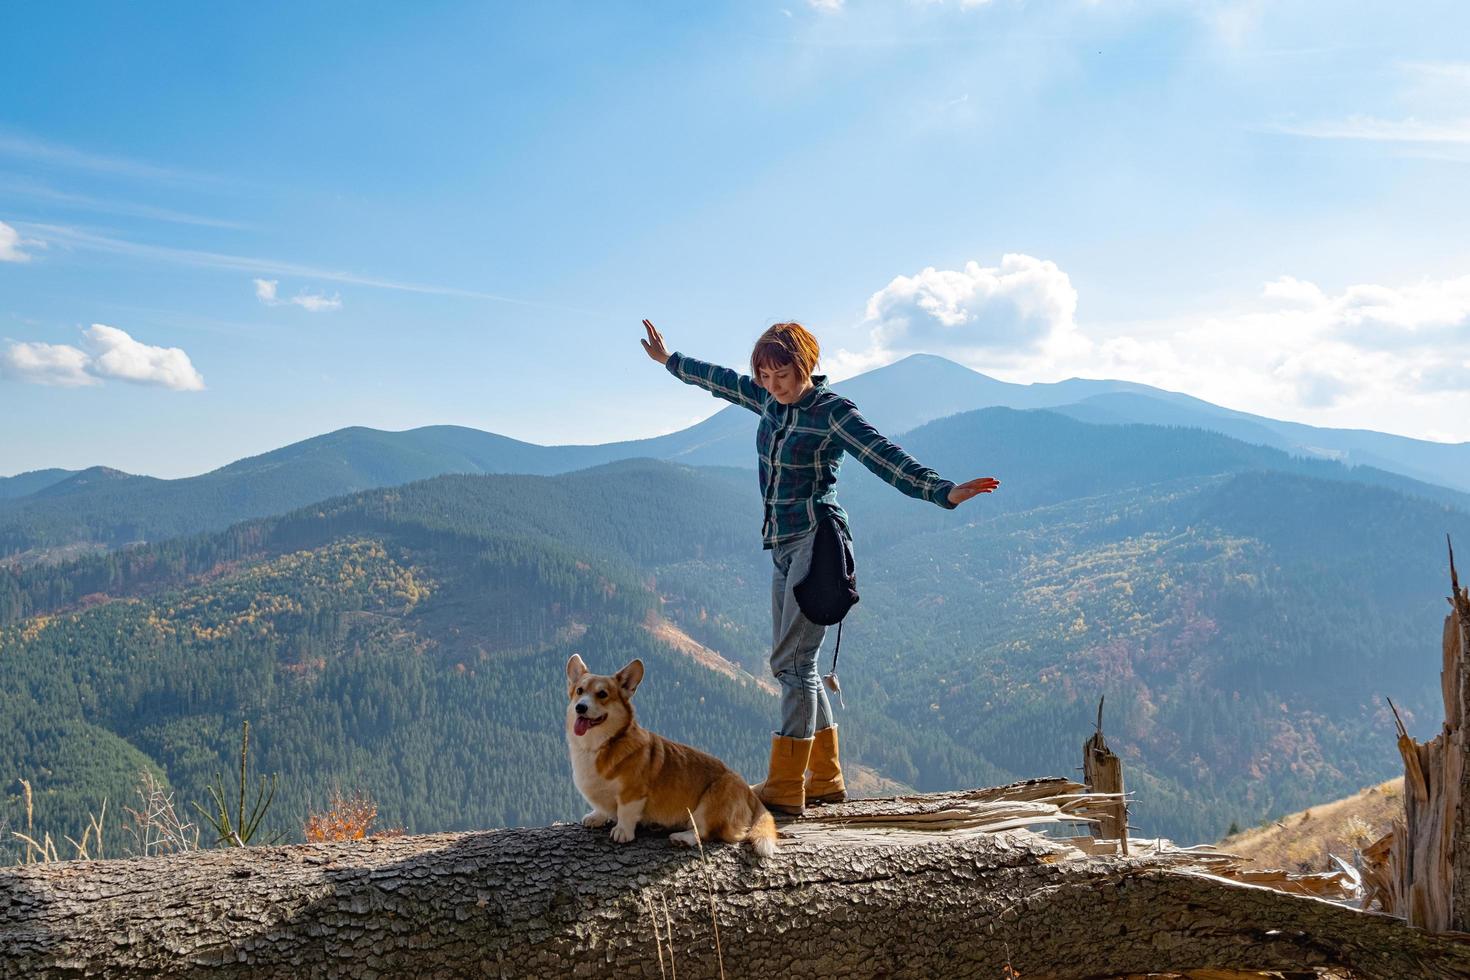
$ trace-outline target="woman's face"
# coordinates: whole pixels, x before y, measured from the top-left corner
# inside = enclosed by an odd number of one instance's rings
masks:
[[[801,375],[796,365],[792,363],[784,366],[762,365],[757,370],[757,383],[771,393],[781,404],[788,405],[793,404],[801,399],[811,387],[810,378]]]

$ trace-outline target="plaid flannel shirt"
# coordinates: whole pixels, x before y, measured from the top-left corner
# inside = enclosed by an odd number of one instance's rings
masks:
[[[953,510],[947,496],[954,485],[922,465],[872,427],[849,400],[828,388],[824,375],[812,376],[813,390],[792,406],[781,404],[749,376],[677,353],[670,355],[665,367],[677,378],[760,415],[756,441],[759,460],[759,479],[764,503],[763,540],[764,548],[799,537],[814,528],[822,514],[835,514],[846,526],[847,516],[835,499],[835,484],[844,453],[851,453],[869,470],[905,494]]]

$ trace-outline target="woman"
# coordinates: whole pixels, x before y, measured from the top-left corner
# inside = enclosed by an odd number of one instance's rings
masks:
[[[797,322],[778,323],[763,332],[751,354],[752,377],[666,350],[661,333],[645,318],[644,351],[678,378],[761,415],[757,436],[760,483],[764,499],[763,547],[772,551],[774,570],[772,592],[773,645],[770,668],[781,686],[781,730],[773,733],[768,778],[754,788],[769,809],[799,815],[807,802],[837,802],[846,798],[839,758],[837,730],[817,669],[817,655],[826,630],[802,614],[792,590],[807,575],[816,529],[822,520],[834,517],[850,543],[846,515],[835,499],[835,482],[843,453],[851,453],[875,474],[904,493],[951,509],[974,496],[995,490],[1000,482],[988,476],[957,485],[924,467],[866,423],[851,401],[827,388],[825,375],[813,375],[820,352],[817,340]]]

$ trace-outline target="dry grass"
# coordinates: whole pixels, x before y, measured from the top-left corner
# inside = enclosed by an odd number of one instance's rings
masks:
[[[661,980],[677,980],[672,920],[666,895],[662,891],[656,892],[646,888],[641,891],[639,898],[643,908],[647,912],[655,947]],[[703,848],[702,836],[698,831],[692,812],[687,811],[704,873],[719,976],[720,980],[726,978],[719,928],[713,876],[710,867],[708,855]],[[660,923],[659,908],[661,903],[663,919]]]
[[[199,848],[200,827],[192,822],[181,820],[176,811],[172,796],[149,770],[144,769],[140,773],[135,792],[140,802],[139,808],[124,807],[127,818],[124,822],[124,830],[132,841],[132,853],[144,856],[192,851]]]
[[[1259,868],[1279,868],[1292,871],[1328,871],[1330,853],[1349,860],[1354,850],[1362,848],[1388,831],[1394,819],[1403,814],[1402,777],[1364,789],[1351,796],[1289,815],[1261,827],[1252,828],[1226,838],[1218,844],[1221,849],[1248,859],[1251,866]]]
[[[698,847],[706,882],[715,947],[719,969],[720,980],[725,980],[725,974],[718,922],[713,879],[709,864],[708,857],[703,848],[702,837],[692,812],[686,809],[689,818],[690,828],[694,835]]]
[[[913,787],[888,777],[869,767],[843,762],[843,772],[846,782],[846,789],[850,799],[867,798],[878,798],[912,794],[917,792]]]
[[[188,851],[198,849],[199,830],[197,825],[180,819],[175,810],[172,796],[150,771],[144,769],[140,773],[134,791],[140,803],[137,809],[123,805],[125,819],[114,821],[124,835],[121,854],[127,856],[148,856]],[[108,801],[104,798],[99,814],[88,814],[88,821],[80,841],[65,835],[61,837],[71,848],[70,854],[63,854],[50,833],[34,827],[33,791],[29,781],[21,778],[25,808],[25,831],[13,830],[8,835],[24,843],[26,849],[17,857],[20,864],[50,863],[66,860],[101,860],[107,857],[104,846]]]
[[[374,832],[372,826],[377,817],[378,807],[370,795],[360,791],[345,796],[340,790],[334,791],[325,812],[309,814],[304,829],[305,840],[312,843],[361,840],[371,836],[397,836],[403,834],[403,828],[396,828]]]
[[[199,850],[200,825],[179,818],[171,792],[149,770],[142,770],[135,788],[138,807],[123,806],[125,818],[118,822],[124,839],[121,851],[124,856],[151,856]],[[25,847],[14,858],[19,864],[38,864],[69,860],[93,860],[106,858],[103,845],[108,802],[104,799],[100,814],[90,816],[80,841],[64,836],[57,842],[49,832],[35,828],[32,786],[28,780],[20,779],[24,803],[24,832],[0,824],[0,835]],[[369,794],[358,792],[347,795],[335,790],[325,812],[310,814],[304,832],[308,842],[342,841],[403,835],[403,828],[373,829],[379,808]],[[11,858],[4,851],[0,851],[0,863]],[[67,854],[60,845],[63,840],[71,849]]]
[[[105,858],[103,842],[103,828],[106,816],[107,800],[103,800],[100,815],[89,813],[87,827],[80,842],[63,835],[74,851],[70,858],[62,858],[50,833],[44,833],[37,839],[33,821],[33,794],[29,780],[21,779],[25,804],[26,832],[12,831],[12,836],[26,843],[26,850],[20,862],[24,864],[50,863],[65,860],[89,860]]]

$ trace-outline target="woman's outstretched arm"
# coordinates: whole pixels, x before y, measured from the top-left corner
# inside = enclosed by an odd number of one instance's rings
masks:
[[[751,378],[728,368],[721,367],[674,352],[667,352],[661,333],[646,318],[643,322],[648,337],[640,341],[646,353],[654,360],[665,365],[667,370],[682,381],[704,388],[714,395],[758,413],[763,411],[768,393]]]
[[[978,494],[993,492],[999,485],[999,481],[990,477],[975,479],[959,485],[943,479],[933,470],[921,464],[897,445],[886,438],[861,416],[850,401],[843,399],[831,416],[832,432],[845,448],[874,474],[909,496],[929,501],[950,510]]]

